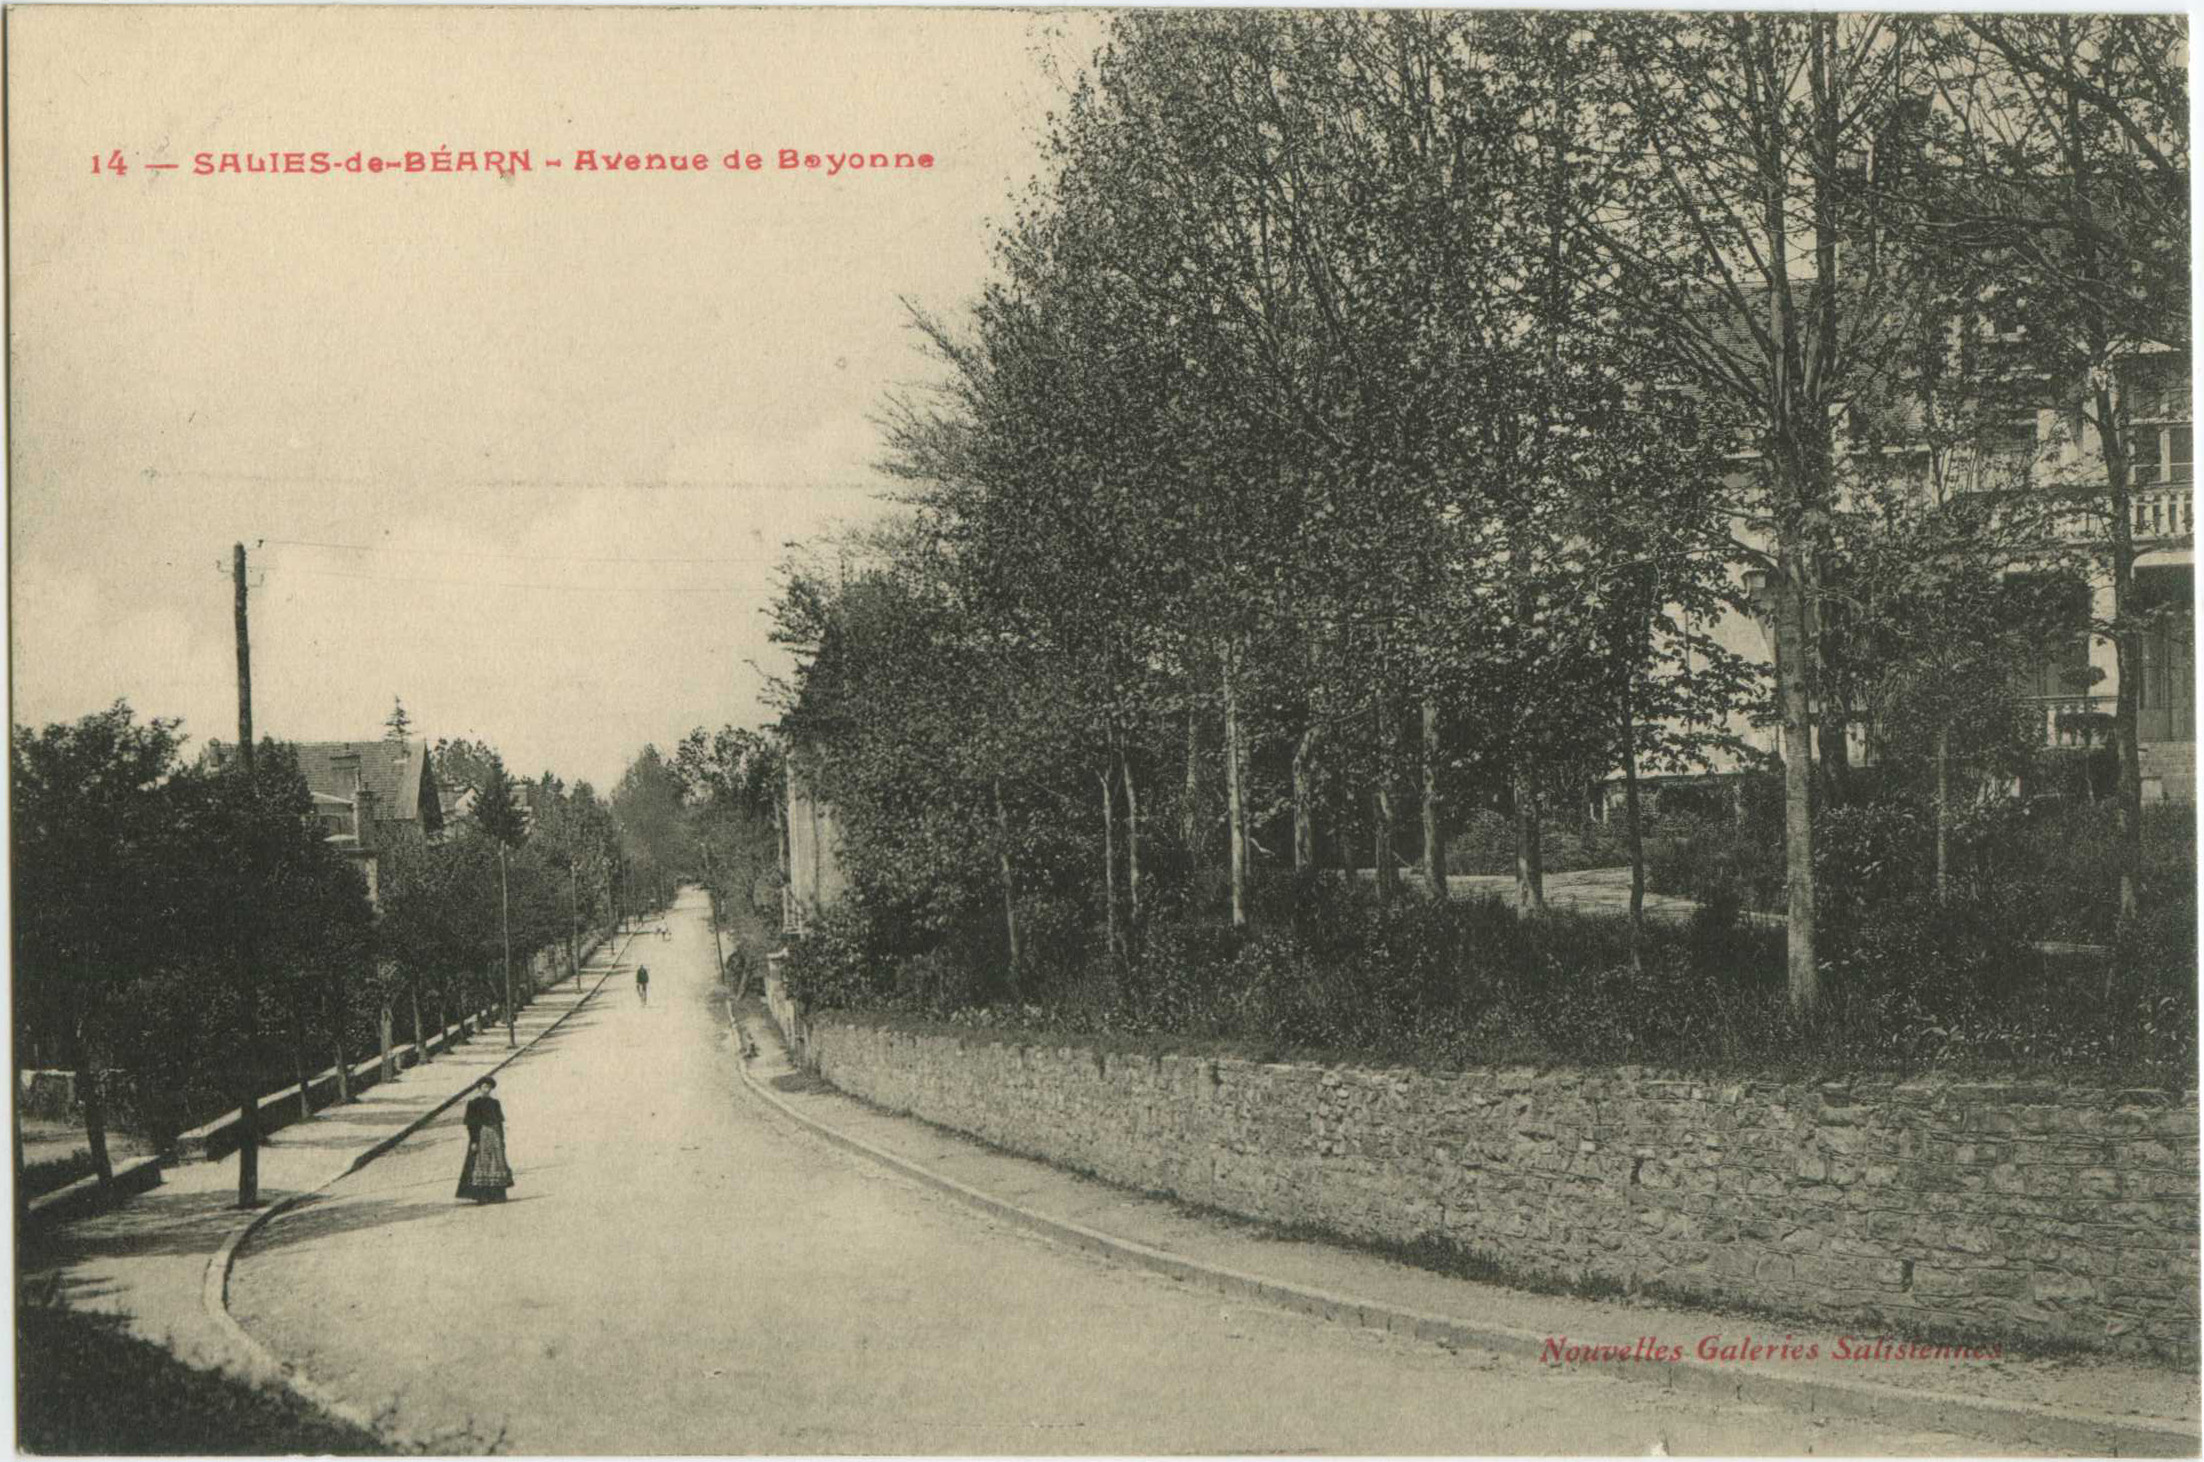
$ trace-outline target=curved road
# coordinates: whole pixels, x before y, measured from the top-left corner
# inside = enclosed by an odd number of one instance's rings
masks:
[[[629,970],[499,1079],[519,1183],[508,1205],[482,1208],[452,1199],[465,1136],[454,1114],[257,1235],[230,1282],[232,1312],[255,1336],[322,1384],[418,1439],[539,1454],[887,1452],[1016,1453],[1373,1453],[1967,1451],[1956,1438],[1808,1418],[1363,1331],[1226,1299],[1010,1229],[794,1129],[742,1090],[715,985],[701,893],[687,892],[671,915],[672,940],[636,939],[627,957],[650,965],[652,1002],[640,1006]]]

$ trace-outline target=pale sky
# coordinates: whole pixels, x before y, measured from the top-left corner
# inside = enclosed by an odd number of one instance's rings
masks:
[[[883,512],[873,414],[887,388],[927,378],[897,296],[953,313],[985,282],[992,232],[1040,164],[1039,131],[1067,76],[1100,40],[1101,18],[995,10],[621,11],[19,8],[9,15],[11,678],[16,723],[72,719],[124,697],[142,714],[180,716],[194,742],[236,735],[230,544],[250,549],[255,731],[298,740],[374,738],[400,695],[420,735],[487,738],[525,775],[548,769],[607,788],[646,741],[668,747],[692,726],[767,720],[753,661],[779,669],[764,617],[784,543]],[[195,154],[314,152],[394,157],[435,150],[530,149],[529,174],[193,175]],[[778,149],[932,153],[931,172],[779,171]],[[577,174],[580,150],[709,154],[707,173]],[[765,155],[761,174],[722,169],[736,148]],[[119,149],[126,175],[91,169]]]

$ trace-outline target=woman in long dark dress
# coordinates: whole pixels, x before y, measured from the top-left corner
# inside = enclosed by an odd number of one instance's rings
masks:
[[[480,1202],[506,1202],[507,1191],[515,1181],[506,1156],[503,1112],[500,1104],[491,1094],[496,1085],[493,1079],[485,1078],[478,1085],[478,1093],[468,1104],[463,1115],[469,1136],[467,1152],[456,1196]]]

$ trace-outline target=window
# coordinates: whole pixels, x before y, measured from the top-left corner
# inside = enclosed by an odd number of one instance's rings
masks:
[[[2138,683],[2138,732],[2143,741],[2194,741],[2194,685],[2195,653],[2193,611],[2194,571],[2190,565],[2141,569],[2136,574],[2133,607],[2143,622]]]
[[[2189,375],[2184,362],[2166,355],[2132,359],[2123,370],[2123,397],[2128,418],[2131,482],[2138,487],[2193,481],[2193,412]]]
[[[2032,420],[1991,425],[1984,428],[1975,446],[1971,490],[1978,492],[2000,492],[2026,486],[2031,479],[2039,446],[2036,427]]]
[[[2016,690],[2022,696],[2050,699],[2076,698],[2093,694],[2090,660],[2090,592],[2087,585],[2071,578],[2036,575],[2014,575],[2006,581],[2010,612],[2017,622],[2033,623],[2044,627],[2043,645],[2036,662],[2020,675]]]

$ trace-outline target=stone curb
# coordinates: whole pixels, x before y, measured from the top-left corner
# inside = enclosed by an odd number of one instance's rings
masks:
[[[1775,1407],[1810,1416],[1832,1415],[1948,1432],[1960,1428],[1981,1439],[2103,1456],[2194,1457],[2204,1453],[2204,1434],[2175,1422],[2113,1416],[1938,1392],[1905,1390],[1846,1380],[1806,1377],[1709,1364],[1688,1356],[1676,1363],[1617,1366],[1603,1370],[1605,1375]],[[1027,1209],[856,1138],[794,1108],[753,1077],[746,1061],[739,1064],[746,1089],[781,1115],[834,1145],[882,1164],[987,1214],[1061,1242],[1230,1295],[1325,1319],[1459,1347],[1469,1347],[1536,1360],[1544,1354],[1546,1336],[1507,1327],[1412,1311],[1389,1304],[1277,1281],[1209,1264]]]
[[[279,1383],[307,1401],[370,1433],[381,1435],[374,1419],[353,1405],[315,1385],[243,1330],[227,1310],[227,1286],[239,1249],[257,1230],[394,1148],[465,1097],[482,1077],[478,1076],[461,1091],[410,1123],[398,1135],[378,1141],[346,1168],[311,1189],[295,1193],[263,1209],[231,1233],[208,1262],[202,1285],[202,1307],[250,1378]],[[503,1070],[593,1001],[615,970],[608,968],[578,1002],[484,1074]],[[619,952],[623,954],[634,936],[630,934]]]

